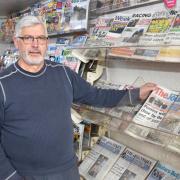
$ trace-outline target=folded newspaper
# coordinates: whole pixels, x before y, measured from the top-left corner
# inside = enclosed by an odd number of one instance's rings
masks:
[[[129,179],[138,180],[144,180],[150,172],[154,166],[156,162],[156,161],[152,159],[134,151],[132,149],[126,148],[126,150],[121,154],[119,158],[115,163],[111,169],[107,174],[103,180],[126,180],[124,179],[131,180]]]
[[[113,165],[125,148],[125,146],[117,142],[106,137],[101,137],[97,142],[90,152],[85,158],[83,162],[81,164],[79,168],[80,175],[84,177],[87,180],[99,180],[104,178],[105,174],[110,170]]]
[[[148,176],[147,180],[180,180],[180,170],[176,169],[175,170],[172,166],[171,168],[170,166],[159,162],[152,171],[150,175]]]

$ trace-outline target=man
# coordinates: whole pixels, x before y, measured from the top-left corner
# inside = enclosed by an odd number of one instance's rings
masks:
[[[19,49],[20,59],[14,64],[1,73],[0,78],[0,164],[0,180],[20,180],[24,179],[29,180],[79,180],[79,175],[77,167],[76,157],[73,148],[73,142],[72,123],[70,109],[72,103],[81,103],[101,107],[112,107],[118,105],[123,97],[127,97],[127,103],[132,102],[136,102],[145,100],[151,91],[155,89],[156,85],[152,83],[146,84],[139,89],[135,89],[130,91],[124,90],[104,90],[93,87],[71,70],[63,65],[44,60],[47,47],[47,32],[43,22],[36,17],[32,16],[26,16],[20,20],[15,29],[14,44]]]

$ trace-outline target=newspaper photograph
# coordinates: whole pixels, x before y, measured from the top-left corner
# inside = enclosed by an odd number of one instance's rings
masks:
[[[79,168],[80,175],[86,179],[87,180],[96,180],[103,179],[107,172],[108,172],[125,148],[125,146],[115,141],[103,136],[103,137],[100,138],[90,152],[85,158],[83,162],[81,164]]]

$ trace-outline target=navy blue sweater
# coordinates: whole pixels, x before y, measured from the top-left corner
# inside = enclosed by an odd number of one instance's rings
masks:
[[[19,174],[24,175],[43,175],[49,173],[53,173],[60,172],[75,165],[76,159],[73,147],[73,142],[72,123],[70,111],[72,103],[84,103],[90,105],[101,107],[111,107],[117,105],[125,94],[126,90],[121,91],[115,90],[104,90],[93,87],[77,74],[61,64],[57,64],[50,61],[45,61],[44,67],[38,73],[31,73],[24,70],[16,63],[12,65],[0,74],[0,180],[9,179],[15,179]]]

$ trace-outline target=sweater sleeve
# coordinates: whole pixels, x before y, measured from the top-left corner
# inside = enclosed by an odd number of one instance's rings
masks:
[[[132,103],[131,101],[136,102],[138,101],[139,95],[137,90],[135,94],[135,96],[131,97],[128,95],[134,94],[128,91],[130,90],[121,90],[107,89],[103,89],[95,87],[91,85],[82,78],[79,75],[68,68],[66,66],[66,70],[72,85],[73,91],[73,99],[74,103],[86,104],[89,105],[99,107],[113,107],[119,105],[126,105]]]
[[[4,90],[3,92],[1,81],[0,83],[0,180],[21,180],[22,178],[22,177],[18,175],[18,174],[11,164],[6,155],[3,149],[3,147],[1,143],[2,141],[2,132],[4,117],[4,107],[5,97]]]

